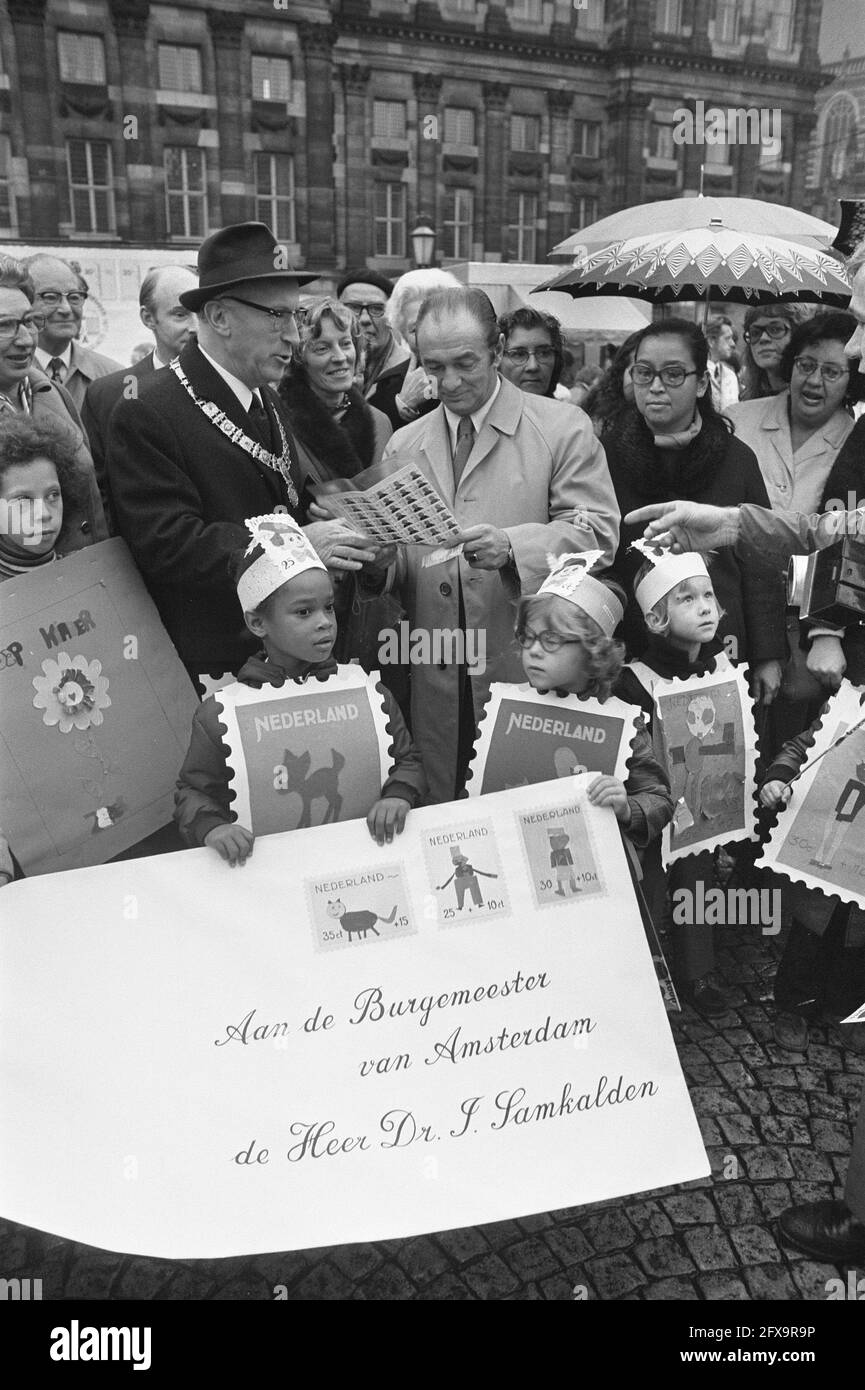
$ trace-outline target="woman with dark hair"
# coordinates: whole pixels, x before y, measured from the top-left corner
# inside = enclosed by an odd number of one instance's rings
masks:
[[[523,391],[554,398],[564,362],[564,343],[559,322],[553,315],[525,306],[501,316],[497,323],[505,341],[500,369],[503,376]]]
[[[740,401],[754,400],[777,394],[785,389],[786,383],[781,374],[780,361],[793,332],[812,312],[808,307],[795,304],[779,303],[749,308],[744,316],[743,335],[745,346],[740,376],[741,383]]]
[[[767,491],[752,451],[734,436],[729,422],[715,411],[709,389],[707,343],[697,324],[687,320],[674,318],[647,326],[637,340],[631,374],[636,402],[615,418],[603,437],[607,459],[622,516],[646,504],[679,498],[722,506],[751,502],[768,507]],[[718,603],[724,614],[717,632],[732,660],[749,664],[756,697],[769,705],[780,683],[781,663],[787,656],[783,622],[784,601],[774,572],[742,564],[727,547],[714,555],[708,565]],[[640,528],[622,523],[614,570],[630,594],[623,632],[631,654],[638,655],[645,644],[645,631],[633,598],[633,583],[643,557],[637,552],[628,553],[631,543],[643,533]]]
[[[581,403],[581,407],[592,419],[596,434],[601,440],[625,407],[633,404],[634,394],[630,374],[636,348],[644,330],[639,330],[628,337],[614,352],[600,381],[590,390]]]

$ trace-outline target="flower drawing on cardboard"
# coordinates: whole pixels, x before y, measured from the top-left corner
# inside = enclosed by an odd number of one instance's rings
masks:
[[[34,706],[43,710],[43,721],[46,726],[58,726],[61,733],[69,733],[73,728],[81,731],[103,724],[103,710],[112,705],[108,692],[109,680],[101,675],[102,665],[98,659],[88,661],[80,656],[72,658],[65,652],[60,652],[56,660],[48,658],[42,662],[43,677],[33,677],[33,685],[37,692],[33,700]]]
[[[733,668],[685,681],[659,681],[655,693],[676,815],[664,834],[665,858],[670,859],[752,835],[754,824],[753,780],[755,737],[751,704],[742,672]]]

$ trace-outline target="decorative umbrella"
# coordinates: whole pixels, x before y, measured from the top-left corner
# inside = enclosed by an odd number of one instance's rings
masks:
[[[784,300],[816,301],[834,307],[846,307],[851,293],[843,264],[827,247],[836,230],[832,225],[784,207],[748,199],[699,197],[654,203],[628,209],[589,226],[554,249],[573,254],[573,265],[537,287],[538,291],[561,290],[574,296],[623,295],[661,303],[713,298],[756,305]]]

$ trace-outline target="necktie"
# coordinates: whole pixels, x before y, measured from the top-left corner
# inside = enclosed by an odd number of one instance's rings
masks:
[[[270,424],[268,415],[262,401],[257,394],[253,394],[248,413],[250,420],[256,432],[262,440],[269,444],[270,438]]]
[[[61,358],[56,357],[52,357],[48,364],[48,369],[51,380],[57,384],[63,384],[66,373],[65,365]]]
[[[463,472],[472,450],[475,438],[475,430],[470,417],[466,416],[460,419],[457,434],[457,446],[454,454],[453,465],[455,485],[459,484]]]

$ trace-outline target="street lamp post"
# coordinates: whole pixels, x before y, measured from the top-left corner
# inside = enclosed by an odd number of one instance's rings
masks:
[[[428,268],[434,264],[434,259],[436,236],[435,230],[431,223],[430,219],[421,214],[410,235],[412,244],[415,264],[417,268]]]

